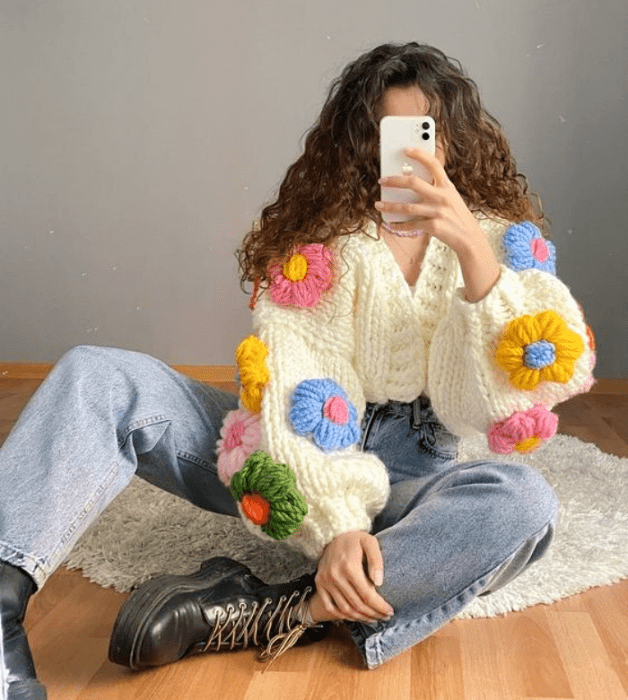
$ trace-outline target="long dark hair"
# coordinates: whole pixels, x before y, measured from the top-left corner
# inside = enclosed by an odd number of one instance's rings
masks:
[[[348,65],[332,84],[318,120],[307,134],[303,154],[289,167],[275,200],[263,208],[259,222],[247,235],[237,253],[241,270],[241,282],[253,281],[264,286],[268,281],[268,265],[273,260],[285,258],[296,245],[315,242],[327,244],[337,237],[357,232],[371,220],[378,223],[382,220],[373,203],[379,199],[379,114],[383,93],[390,87],[418,86],[425,95],[446,153],[445,170],[470,209],[516,221],[530,220],[545,229],[545,219],[540,199],[529,192],[526,178],[518,171],[507,140],[498,121],[483,108],[476,83],[466,76],[460,63],[433,47],[412,42],[404,45],[388,44],[378,46]]]

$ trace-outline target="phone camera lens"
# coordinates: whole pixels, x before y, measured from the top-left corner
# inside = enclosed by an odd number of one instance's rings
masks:
[[[429,122],[423,122],[422,127],[424,128],[422,129],[428,130],[430,126]]]
[[[423,140],[429,140],[430,138],[430,137],[429,133],[423,133],[422,136]]]

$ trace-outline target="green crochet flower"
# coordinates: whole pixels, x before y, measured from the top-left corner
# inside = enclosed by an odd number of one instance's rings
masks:
[[[286,464],[277,463],[265,452],[258,450],[247,459],[242,469],[233,475],[231,486],[232,495],[240,504],[245,515],[255,524],[261,526],[262,531],[275,539],[282,540],[290,536],[302,522],[308,510],[305,500],[296,487],[296,475]]]

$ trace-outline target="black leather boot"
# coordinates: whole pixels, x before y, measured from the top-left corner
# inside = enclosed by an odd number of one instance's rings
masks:
[[[44,686],[37,681],[35,668],[23,625],[24,618],[29,598],[36,590],[35,584],[30,576],[20,569],[0,560],[0,615],[5,671],[5,679],[8,684],[6,700],[46,700],[47,696]]]
[[[141,585],[123,605],[115,622],[109,649],[109,660],[136,670],[174,662],[186,656],[202,653],[209,650],[243,649],[249,646],[266,647],[260,658],[273,659],[295,644],[311,643],[324,638],[329,628],[328,623],[308,627],[295,618],[298,611],[306,612],[315,589],[314,576],[309,574],[288,583],[268,585],[253,575],[248,567],[224,556],[204,561],[199,572],[188,576],[160,576]]]

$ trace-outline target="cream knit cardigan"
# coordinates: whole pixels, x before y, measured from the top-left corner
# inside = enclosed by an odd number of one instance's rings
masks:
[[[375,455],[362,452],[359,442],[345,449],[323,452],[308,438],[296,434],[288,418],[292,392],[305,379],[331,379],[344,388],[357,411],[359,425],[367,402],[412,401],[422,393],[428,395],[438,418],[452,433],[463,437],[486,432],[491,424],[541,403],[549,408],[584,390],[590,377],[591,351],[588,345],[577,361],[572,379],[566,383],[542,382],[532,391],[520,391],[510,383],[508,373],[495,364],[494,353],[499,336],[512,319],[548,309],[555,310],[573,331],[586,340],[586,322],[567,286],[554,276],[534,269],[516,272],[503,264],[504,254],[501,241],[509,222],[477,216],[501,267],[501,277],[485,298],[474,304],[464,299],[464,284],[456,253],[436,238],[429,240],[419,278],[413,292],[406,282],[385,240],[378,239],[374,223],[358,234],[338,239],[333,245],[334,283],[315,308],[276,305],[267,293],[262,294],[253,313],[253,331],[268,346],[267,364],[271,378],[264,390],[261,409],[262,437],[260,447],[276,461],[289,465],[296,476],[297,487],[309,506],[307,516],[285,543],[316,560],[328,543],[340,533],[357,530],[370,531],[372,520],[384,507],[390,492],[386,466]],[[247,528],[264,539],[270,538],[243,515]]]

